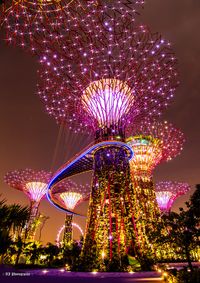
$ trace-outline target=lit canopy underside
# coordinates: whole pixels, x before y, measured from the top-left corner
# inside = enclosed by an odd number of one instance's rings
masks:
[[[159,164],[162,158],[162,150],[161,143],[158,139],[154,139],[152,138],[149,140],[144,138],[132,137],[134,138],[129,138],[128,143],[132,148],[134,152],[134,156],[132,160],[130,162],[130,166],[132,173],[138,175],[138,174],[145,175],[151,175],[153,171],[157,164]]]
[[[171,207],[173,203],[174,199],[175,201],[175,196],[172,192],[168,191],[163,191],[161,192],[156,192],[156,197],[158,205],[161,211],[168,211]]]
[[[60,194],[60,197],[63,201],[65,205],[66,209],[71,210],[73,210],[82,199],[83,197],[80,193],[72,192],[64,192]]]
[[[47,184],[42,182],[28,182],[26,185],[26,191],[25,191],[30,197],[32,201],[39,202],[46,193],[47,189]]]
[[[186,194],[190,189],[190,188],[189,184],[180,182],[170,181],[162,181],[156,184],[156,196],[158,204],[161,210],[166,212],[170,211],[174,201],[180,196]]]
[[[112,125],[117,125],[120,120],[122,119],[123,115],[127,114],[131,107],[134,101],[134,96],[130,87],[125,82],[115,79],[103,79],[96,81],[92,82],[86,89],[83,94],[82,99],[82,103],[86,111],[94,118],[98,121],[99,127],[104,128],[105,126],[109,127]]]
[[[29,198],[31,201],[35,202],[39,202],[45,194],[47,190],[47,185],[51,177],[51,172],[47,172],[43,170],[37,171],[27,168],[23,170],[17,170],[11,171],[6,174],[4,178],[4,181],[11,187],[19,190],[24,192]]]

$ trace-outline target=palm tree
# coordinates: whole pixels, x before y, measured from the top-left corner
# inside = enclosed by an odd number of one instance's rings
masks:
[[[30,213],[30,209],[26,206],[27,207],[23,207],[17,204],[14,204],[9,206],[9,213],[7,219],[7,225],[10,233],[20,235],[25,226],[29,219]]]
[[[9,247],[12,243],[12,239],[15,234],[17,237],[20,237],[21,232],[29,218],[30,213],[28,207],[23,207],[17,204],[9,205],[6,204],[6,200],[4,199],[0,201],[0,252],[1,258],[0,263],[1,265],[4,261],[4,257]]]
[[[11,238],[7,232],[8,231],[1,231],[0,234],[0,264],[4,264],[4,258],[6,253],[8,249],[12,243],[12,239]]]

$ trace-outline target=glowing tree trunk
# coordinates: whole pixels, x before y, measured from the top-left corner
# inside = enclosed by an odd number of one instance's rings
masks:
[[[148,234],[154,230],[155,226],[160,220],[160,211],[157,204],[154,186],[153,182],[152,175],[153,170],[162,157],[161,150],[159,146],[160,142],[156,139],[150,137],[136,136],[133,139],[131,136],[128,140],[128,143],[132,148],[134,152],[134,156],[130,163],[130,167],[132,183],[134,192],[133,194],[133,208],[136,220],[136,225],[138,232],[138,238],[140,245],[141,252],[140,257],[152,258],[154,253],[154,249],[149,240]]]
[[[92,192],[89,207],[89,212],[85,239],[82,254],[83,261],[87,269],[91,270],[96,268],[102,270],[106,268],[112,270],[112,267],[123,270],[123,261],[131,244],[135,239],[135,234],[129,198],[130,190],[130,178],[129,163],[125,149],[116,147],[111,147],[107,148],[99,149],[95,154],[94,172]]]
[[[146,253],[150,255],[153,251],[153,247],[150,243],[148,239],[148,233],[151,232],[160,220],[160,212],[159,208],[157,204],[154,186],[152,176],[148,175],[137,175],[137,173],[132,171],[131,174],[132,182],[134,191],[135,205],[135,209],[134,209],[136,220],[136,225],[138,230],[139,240],[141,242],[142,250],[147,252]]]
[[[65,223],[65,227],[63,240],[64,246],[69,245],[72,241],[72,223],[73,215],[71,214],[66,214]]]
[[[27,223],[23,233],[23,236],[26,241],[33,241],[35,237],[37,229],[40,223],[40,221],[38,217],[38,208],[40,203],[35,201],[31,201],[30,210],[30,217],[28,223]]]

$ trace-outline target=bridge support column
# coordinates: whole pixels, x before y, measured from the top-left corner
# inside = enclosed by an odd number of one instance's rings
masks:
[[[71,214],[66,214],[65,223],[64,234],[63,238],[63,242],[64,246],[69,245],[72,241],[72,223],[73,215]]]

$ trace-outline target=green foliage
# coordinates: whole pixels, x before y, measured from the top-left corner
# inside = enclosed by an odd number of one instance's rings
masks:
[[[164,223],[163,227],[159,226],[152,233],[152,238],[158,245],[163,246],[167,243],[172,248],[174,253],[180,253],[183,260],[185,257],[186,259],[191,270],[192,270],[191,257],[191,251],[195,248],[200,247],[200,230],[199,226],[200,222],[200,213],[199,209],[200,205],[200,185],[196,185],[196,190],[193,195],[187,203],[186,201],[187,211],[180,207],[180,213],[171,212],[167,215],[163,216]],[[162,232],[166,226],[168,233],[162,233]]]
[[[47,264],[48,266],[52,266],[52,265],[54,258],[54,257],[58,256],[58,255],[60,251],[58,246],[56,245],[51,244],[53,243],[47,243],[46,247],[44,249],[46,256],[47,260]]]
[[[18,237],[22,231],[23,228],[28,220],[29,216],[29,211],[28,207],[23,207],[17,204],[9,205],[7,205],[5,200],[1,200],[0,203],[0,245],[1,263],[5,262],[4,261],[4,256],[8,250],[8,249],[12,243],[13,243],[12,238],[14,234]]]
[[[80,259],[81,247],[78,243],[74,241],[69,245],[64,247],[63,254],[63,256],[64,264],[69,266],[72,271],[78,271],[80,267],[79,268],[80,263]]]
[[[37,262],[41,254],[41,247],[42,249],[41,245],[42,247],[41,243],[37,242],[32,242],[30,245],[30,260],[33,265],[36,263],[36,260]]]
[[[178,271],[176,269],[172,270],[170,270],[168,274],[169,274],[167,281],[169,283],[199,283],[200,281],[200,269],[195,267],[193,271],[191,271],[186,268],[185,268]]]

